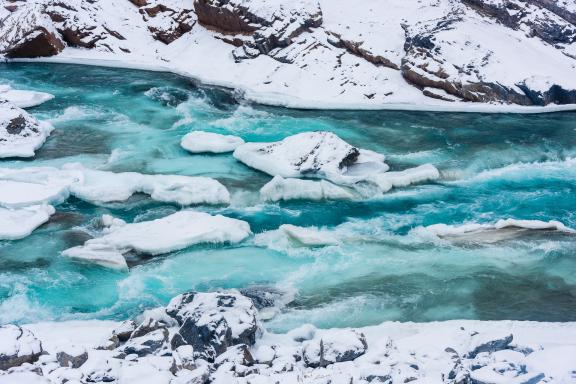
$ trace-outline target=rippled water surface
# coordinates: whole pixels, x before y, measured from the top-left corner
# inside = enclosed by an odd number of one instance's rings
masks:
[[[83,318],[122,319],[168,301],[172,296],[190,289],[206,290],[257,285],[272,286],[289,292],[294,298],[268,325],[277,331],[308,322],[324,327],[371,325],[385,320],[424,321],[452,319],[504,319],[576,321],[576,238],[545,233],[490,245],[453,245],[416,236],[412,228],[439,223],[492,222],[504,218],[558,220],[576,229],[576,113],[536,115],[503,115],[406,112],[360,112],[300,111],[239,104],[226,92],[201,87],[174,75],[140,71],[66,65],[30,64],[0,64],[0,83],[53,93],[57,98],[29,112],[52,123],[57,128],[33,161],[1,161],[3,167],[54,166],[72,162],[113,171],[211,176],[223,182],[233,194],[231,207],[196,207],[201,210],[247,220],[256,234],[275,229],[282,224],[325,227],[346,239],[341,245],[322,248],[297,248],[278,241],[258,245],[251,239],[237,246],[198,246],[160,257],[139,259],[127,274],[71,261],[59,255],[62,250],[83,243],[98,217],[107,212],[128,221],[148,220],[176,212],[179,206],[156,203],[140,195],[124,203],[96,206],[72,198],[60,206],[51,221],[22,241],[0,242],[0,323]],[[180,138],[192,129],[239,135],[247,141],[272,141],[303,131],[330,130],[354,145],[384,153],[393,171],[431,162],[443,173],[441,181],[396,190],[371,200],[352,202],[300,202],[265,204],[258,201],[258,191],[270,178],[235,161],[231,155],[190,155],[179,147]]]

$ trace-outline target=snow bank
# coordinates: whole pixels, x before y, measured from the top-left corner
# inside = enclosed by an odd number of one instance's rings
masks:
[[[104,230],[104,236],[89,240],[84,245],[65,250],[62,254],[69,257],[95,262],[102,265],[126,268],[119,256],[131,251],[154,255],[172,252],[200,243],[239,243],[251,234],[249,224],[243,221],[229,218],[220,215],[212,216],[206,213],[186,210],[156,220],[130,224],[125,223],[118,219],[112,220],[108,217],[104,217],[103,223],[111,225]]]
[[[54,128],[50,123],[39,121],[23,110],[8,103],[0,103],[0,158],[19,157],[33,157],[36,150],[42,146]]]
[[[19,108],[30,108],[44,103],[54,98],[52,94],[42,92],[23,90],[17,90],[13,89],[9,86],[5,85],[0,85],[0,100],[4,100]]]
[[[193,131],[184,136],[181,141],[182,148],[192,153],[221,153],[232,152],[239,146],[245,143],[240,137],[229,135],[223,135],[209,132],[199,131]]]
[[[46,205],[38,205],[18,209],[0,208],[0,240],[16,240],[24,238],[28,236],[37,228],[48,221],[55,212],[54,206]]]
[[[351,329],[318,329],[308,324],[281,334],[262,332],[259,315],[251,299],[234,290],[208,293],[188,292],[173,298],[168,306],[149,311],[138,320],[127,323],[104,321],[84,321],[32,324],[21,327],[7,326],[0,328],[0,363],[8,356],[25,358],[11,360],[9,371],[0,371],[2,382],[13,383],[43,377],[43,383],[60,383],[82,377],[89,378],[88,382],[115,381],[128,384],[136,377],[139,382],[170,383],[210,382],[247,384],[252,383],[405,383],[409,382],[453,384],[457,382],[508,383],[572,383],[574,379],[574,355],[576,351],[576,323],[552,323],[517,321],[453,321],[426,323],[386,322],[378,325]],[[88,356],[75,367],[63,366],[57,356],[63,352],[76,355],[86,350]]]
[[[339,183],[349,183],[364,179],[371,175],[387,171],[388,167],[384,162],[385,157],[374,152],[355,148],[338,137],[335,133],[319,131],[320,132],[306,132],[287,137],[281,141],[268,143],[247,143],[238,147],[234,152],[234,157],[248,166],[272,175],[287,178],[309,177],[316,178],[322,178]]]
[[[280,176],[275,176],[273,179],[261,188],[260,193],[262,199],[275,202],[283,200],[285,201],[294,200],[343,200],[352,199],[353,195],[343,188],[324,180],[317,181],[296,179],[290,178],[286,179]]]

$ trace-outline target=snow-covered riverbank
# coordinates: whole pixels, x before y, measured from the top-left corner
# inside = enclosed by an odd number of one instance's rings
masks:
[[[152,384],[173,383],[397,383],[572,383],[576,381],[576,323],[565,323],[452,321],[433,323],[401,323],[389,322],[366,328],[321,330],[307,324],[284,334],[267,333],[262,325],[257,308],[263,309],[275,303],[266,290],[249,290],[244,292],[248,297],[234,290],[215,293],[190,293],[175,297],[167,307],[148,311],[134,321],[119,322],[101,321],[79,321],[31,324],[22,327],[6,326],[0,328],[0,374],[0,383],[71,383],[102,382]]]
[[[264,104],[307,109],[387,109],[470,112],[507,112],[528,113],[573,110],[576,102],[576,61],[574,57],[576,42],[575,12],[570,4],[560,4],[555,8],[530,0],[525,14],[515,13],[499,1],[427,0],[423,2],[405,2],[364,0],[351,10],[347,2],[303,0],[293,4],[285,1],[265,2],[258,1],[238,2],[155,0],[139,7],[127,0],[115,0],[91,3],[77,0],[65,7],[42,0],[36,0],[0,9],[0,18],[4,20],[5,38],[0,40],[0,52],[13,61],[29,57],[52,62],[100,65],[173,72],[205,83],[234,89],[246,100]],[[33,48],[31,31],[43,31],[38,39],[43,49]],[[18,31],[7,33],[13,25],[19,25]]]

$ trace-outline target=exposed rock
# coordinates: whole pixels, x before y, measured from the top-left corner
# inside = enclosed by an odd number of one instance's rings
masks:
[[[313,368],[320,367],[325,367],[331,364],[348,361],[352,361],[361,356],[366,352],[368,346],[364,335],[353,330],[327,330],[317,335],[314,339],[304,343],[304,349],[303,354],[306,365]]]
[[[33,157],[37,149],[41,147],[53,129],[52,125],[46,122],[39,121],[23,110],[8,103],[0,103],[0,158],[5,157]]]
[[[169,333],[167,328],[161,328],[140,337],[132,338],[122,347],[122,350],[126,355],[135,354],[140,357],[156,353],[162,349],[168,341],[169,337]]]
[[[154,38],[166,44],[170,44],[187,32],[191,31],[196,21],[192,9],[184,9],[175,10],[155,0],[154,5],[140,0],[136,0],[135,4],[140,3],[146,3],[140,6],[140,13],[148,25],[148,28]]]
[[[253,345],[261,331],[256,309],[251,300],[241,295],[236,291],[224,291],[219,293],[197,293],[193,292],[178,296],[171,301],[167,308],[167,313],[176,319],[180,328],[171,341],[172,348],[175,349],[182,345],[191,345],[194,349],[195,357],[203,358],[209,361],[214,361],[216,357],[225,352],[228,347],[240,344]]]
[[[59,351],[56,355],[57,360],[61,367],[69,367],[75,369],[81,367],[88,359],[88,353],[84,348],[71,346],[71,347],[64,351]]]
[[[41,343],[34,335],[33,333],[28,330],[15,325],[6,325],[0,327],[0,370],[6,370],[13,367],[19,366],[25,363],[32,363],[38,360],[43,351]]]
[[[257,309],[260,310],[267,308],[274,307],[278,302],[284,295],[285,293],[274,287],[268,286],[254,286],[246,288],[240,289],[239,292],[243,295],[251,299]]]
[[[120,326],[113,331],[113,335],[117,337],[120,342],[125,342],[129,340],[137,326],[137,324],[132,320],[128,320],[123,322]]]
[[[470,351],[466,354],[466,358],[472,358],[476,357],[479,353],[486,352],[494,352],[506,349],[509,346],[513,339],[513,335],[511,334],[503,336],[499,338],[485,337],[480,334],[473,337]]]
[[[231,44],[238,45],[241,41],[243,46],[234,53],[236,60],[255,57],[260,54],[271,54],[274,58],[273,49],[286,47],[293,43],[294,39],[308,29],[320,27],[322,23],[322,14],[319,4],[311,0],[300,0],[283,4],[269,4],[252,1],[228,0],[195,0],[194,5],[198,20],[201,24],[224,34],[232,34],[249,35],[252,39],[230,39]]]
[[[12,42],[9,44],[9,48],[2,52],[9,58],[29,58],[53,56],[61,52],[64,48],[64,43],[53,33],[42,27],[38,27],[23,35],[18,41]]]

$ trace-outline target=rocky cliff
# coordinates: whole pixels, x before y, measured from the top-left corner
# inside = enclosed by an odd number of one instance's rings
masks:
[[[76,0],[72,1],[46,0],[17,1],[2,0],[0,11],[0,52],[7,58],[29,58],[50,56],[100,58],[128,61],[170,63],[169,67],[214,82],[251,90],[261,102],[271,95],[280,95],[306,103],[358,104],[375,106],[398,103],[446,105],[475,102],[539,106],[576,103],[576,5],[573,1],[527,0],[415,0],[399,2],[391,0],[362,0],[353,4],[340,0],[272,0]]]

